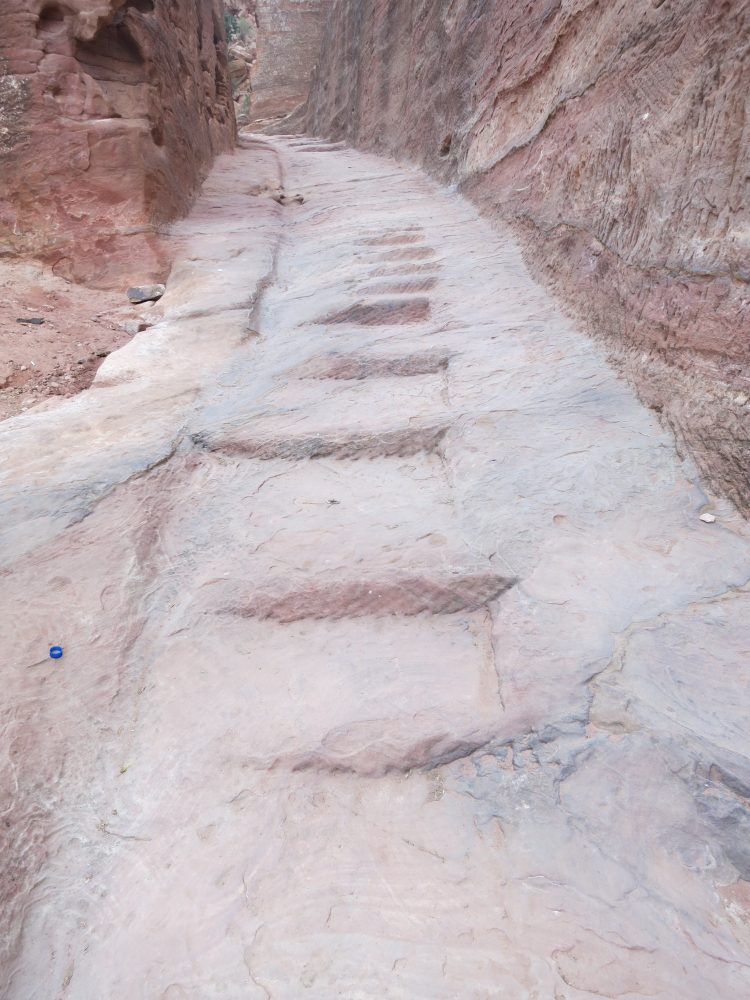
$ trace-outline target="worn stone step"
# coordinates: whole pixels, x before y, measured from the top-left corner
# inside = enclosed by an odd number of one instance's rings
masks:
[[[171,517],[169,530],[161,536],[170,560],[176,567],[186,566],[196,593],[207,587],[213,607],[240,602],[251,588],[270,591],[282,583],[282,591],[303,590],[317,584],[326,587],[362,576],[384,580],[418,574],[437,580],[455,573],[474,574],[487,572],[489,553],[478,546],[454,508],[452,491],[440,456],[424,454],[406,459],[391,457],[364,462],[348,459],[290,463],[285,460],[252,461],[219,455],[191,456],[192,474],[180,482],[181,503]]]
[[[323,324],[343,324],[367,326],[384,326],[403,325],[422,322],[430,317],[430,300],[423,297],[405,299],[395,299],[378,302],[358,302],[337,312],[322,317],[319,322]]]
[[[331,619],[368,617],[432,615],[450,615],[465,611],[474,611],[487,606],[516,583],[513,578],[486,572],[482,573],[445,575],[438,577],[414,575],[381,578],[345,580],[331,583],[311,583],[302,588],[289,590],[287,580],[276,580],[276,586],[259,591],[251,589],[246,598],[222,608],[221,613],[262,620],[271,619],[283,622],[291,622],[307,619]]]
[[[447,369],[452,355],[445,351],[422,351],[409,354],[392,356],[361,352],[355,353],[333,352],[327,355],[312,358],[293,373],[297,378],[317,379],[360,380],[372,378],[403,377],[442,373]]]
[[[217,435],[207,439],[198,434],[193,437],[194,443],[210,451],[264,460],[281,459],[292,461],[320,458],[357,459],[371,459],[396,456],[407,457],[419,454],[436,452],[447,431],[447,426],[439,425],[405,428],[381,432],[350,434],[345,433],[313,434],[295,437],[263,438],[234,434],[230,436]]]
[[[297,770],[350,771],[367,776],[434,766],[485,743],[498,715],[497,677],[492,658],[490,617],[482,610],[440,617],[302,620],[291,623],[227,616],[189,617],[190,637],[174,639],[168,654],[154,661],[142,721],[155,740],[149,755],[153,760],[172,760],[190,789],[190,759],[201,758],[218,772],[237,775],[240,768]],[[175,743],[192,732],[184,763],[174,759]],[[222,633],[222,655],[219,661],[213,654],[217,627]],[[212,727],[202,724],[207,704],[211,706]],[[241,791],[241,783],[227,797]]]

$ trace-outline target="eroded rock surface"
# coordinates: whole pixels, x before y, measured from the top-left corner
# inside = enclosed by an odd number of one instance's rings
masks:
[[[319,57],[326,13],[332,5],[332,0],[256,0],[257,38],[257,63],[253,83],[250,119],[255,122],[282,118],[303,105],[308,96],[313,73]]]
[[[746,672],[750,537],[728,503],[707,498],[690,461],[679,462],[667,432],[529,278],[514,243],[480,218],[472,205],[411,169],[313,140],[255,141],[219,163],[192,215],[173,230],[177,259],[155,326],[106,359],[90,390],[57,406],[0,424],[2,528],[0,598],[7,621],[2,709],[2,964],[9,1000],[64,996],[69,1000],[346,997],[438,1000],[743,997],[750,992],[749,744]],[[304,193],[304,203],[281,206],[272,196],[279,187]],[[46,655],[52,642],[65,647],[59,662]]]
[[[253,127],[270,126],[285,120],[291,113],[301,110],[309,94],[313,74],[319,58],[326,12],[334,0],[231,0],[226,4],[229,33],[229,69],[238,124],[244,126],[252,123]]]
[[[220,0],[27,0],[4,0],[0,14],[0,253],[33,256],[54,266],[55,274],[101,287],[121,287],[147,277],[160,278],[167,264],[153,227],[185,212],[216,154],[233,146],[235,132]]]
[[[307,120],[313,131],[420,161],[442,179],[456,180],[490,215],[513,221],[536,270],[595,334],[605,334],[641,395],[691,448],[705,476],[750,511],[750,414],[750,215],[747,180],[750,161],[748,126],[750,3],[709,0],[565,0],[438,0],[345,0],[332,8]]]
[[[257,67],[258,23],[256,5],[256,0],[233,0],[225,5],[225,25],[227,29],[228,59],[229,76],[235,108],[235,117],[239,126],[245,126],[249,123],[252,98],[253,77]]]

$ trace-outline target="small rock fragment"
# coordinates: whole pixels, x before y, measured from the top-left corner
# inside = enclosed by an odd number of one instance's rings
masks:
[[[716,522],[716,517],[712,514],[707,512],[700,515],[700,520],[705,523],[711,524]]]
[[[36,325],[41,325],[45,322],[44,318],[38,317],[30,317],[28,318],[17,318],[16,322],[23,324]]]
[[[282,192],[272,195],[273,200],[283,206],[294,204],[304,204],[304,198],[300,193],[292,196]]]
[[[127,319],[120,322],[119,326],[123,331],[131,336],[135,336],[136,334],[148,329],[148,323],[140,319]]]
[[[166,288],[164,284],[153,284],[155,285],[136,286],[132,287],[127,290],[127,296],[131,303],[138,304],[150,301],[155,301],[159,299],[164,295]]]

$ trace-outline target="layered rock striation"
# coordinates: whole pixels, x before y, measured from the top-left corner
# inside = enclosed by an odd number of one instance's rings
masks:
[[[531,264],[595,333],[605,335],[643,396],[691,447],[705,475],[744,509],[750,509],[750,469],[744,444],[750,433],[746,391],[750,385],[750,256],[748,199],[750,62],[747,58],[750,6],[745,0],[632,0],[440,0],[429,5],[413,0],[345,0],[330,10],[321,60],[306,115],[314,132],[419,161],[441,179],[455,181],[489,213],[511,222],[521,236]]]
[[[56,274],[105,287],[165,270],[153,228],[184,213],[216,154],[233,146],[235,128],[220,0],[173,0],[171,4],[142,0],[5,0],[0,17],[0,244],[0,253],[33,256],[53,265]]]

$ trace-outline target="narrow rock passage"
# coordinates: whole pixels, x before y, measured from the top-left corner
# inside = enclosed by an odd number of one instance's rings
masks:
[[[527,275],[514,244],[418,171],[312,139],[246,140],[242,151],[219,162],[190,218],[174,228],[178,259],[154,326],[105,361],[90,392],[2,424],[3,604],[10,625],[3,704],[3,962],[11,1000],[147,1000],[392,998],[435,1000],[745,996],[750,993],[750,833],[747,696],[750,673],[750,548],[746,526],[726,505],[711,503],[656,421]],[[66,648],[61,662],[46,659],[52,641]],[[698,519],[709,505],[717,523]]]

